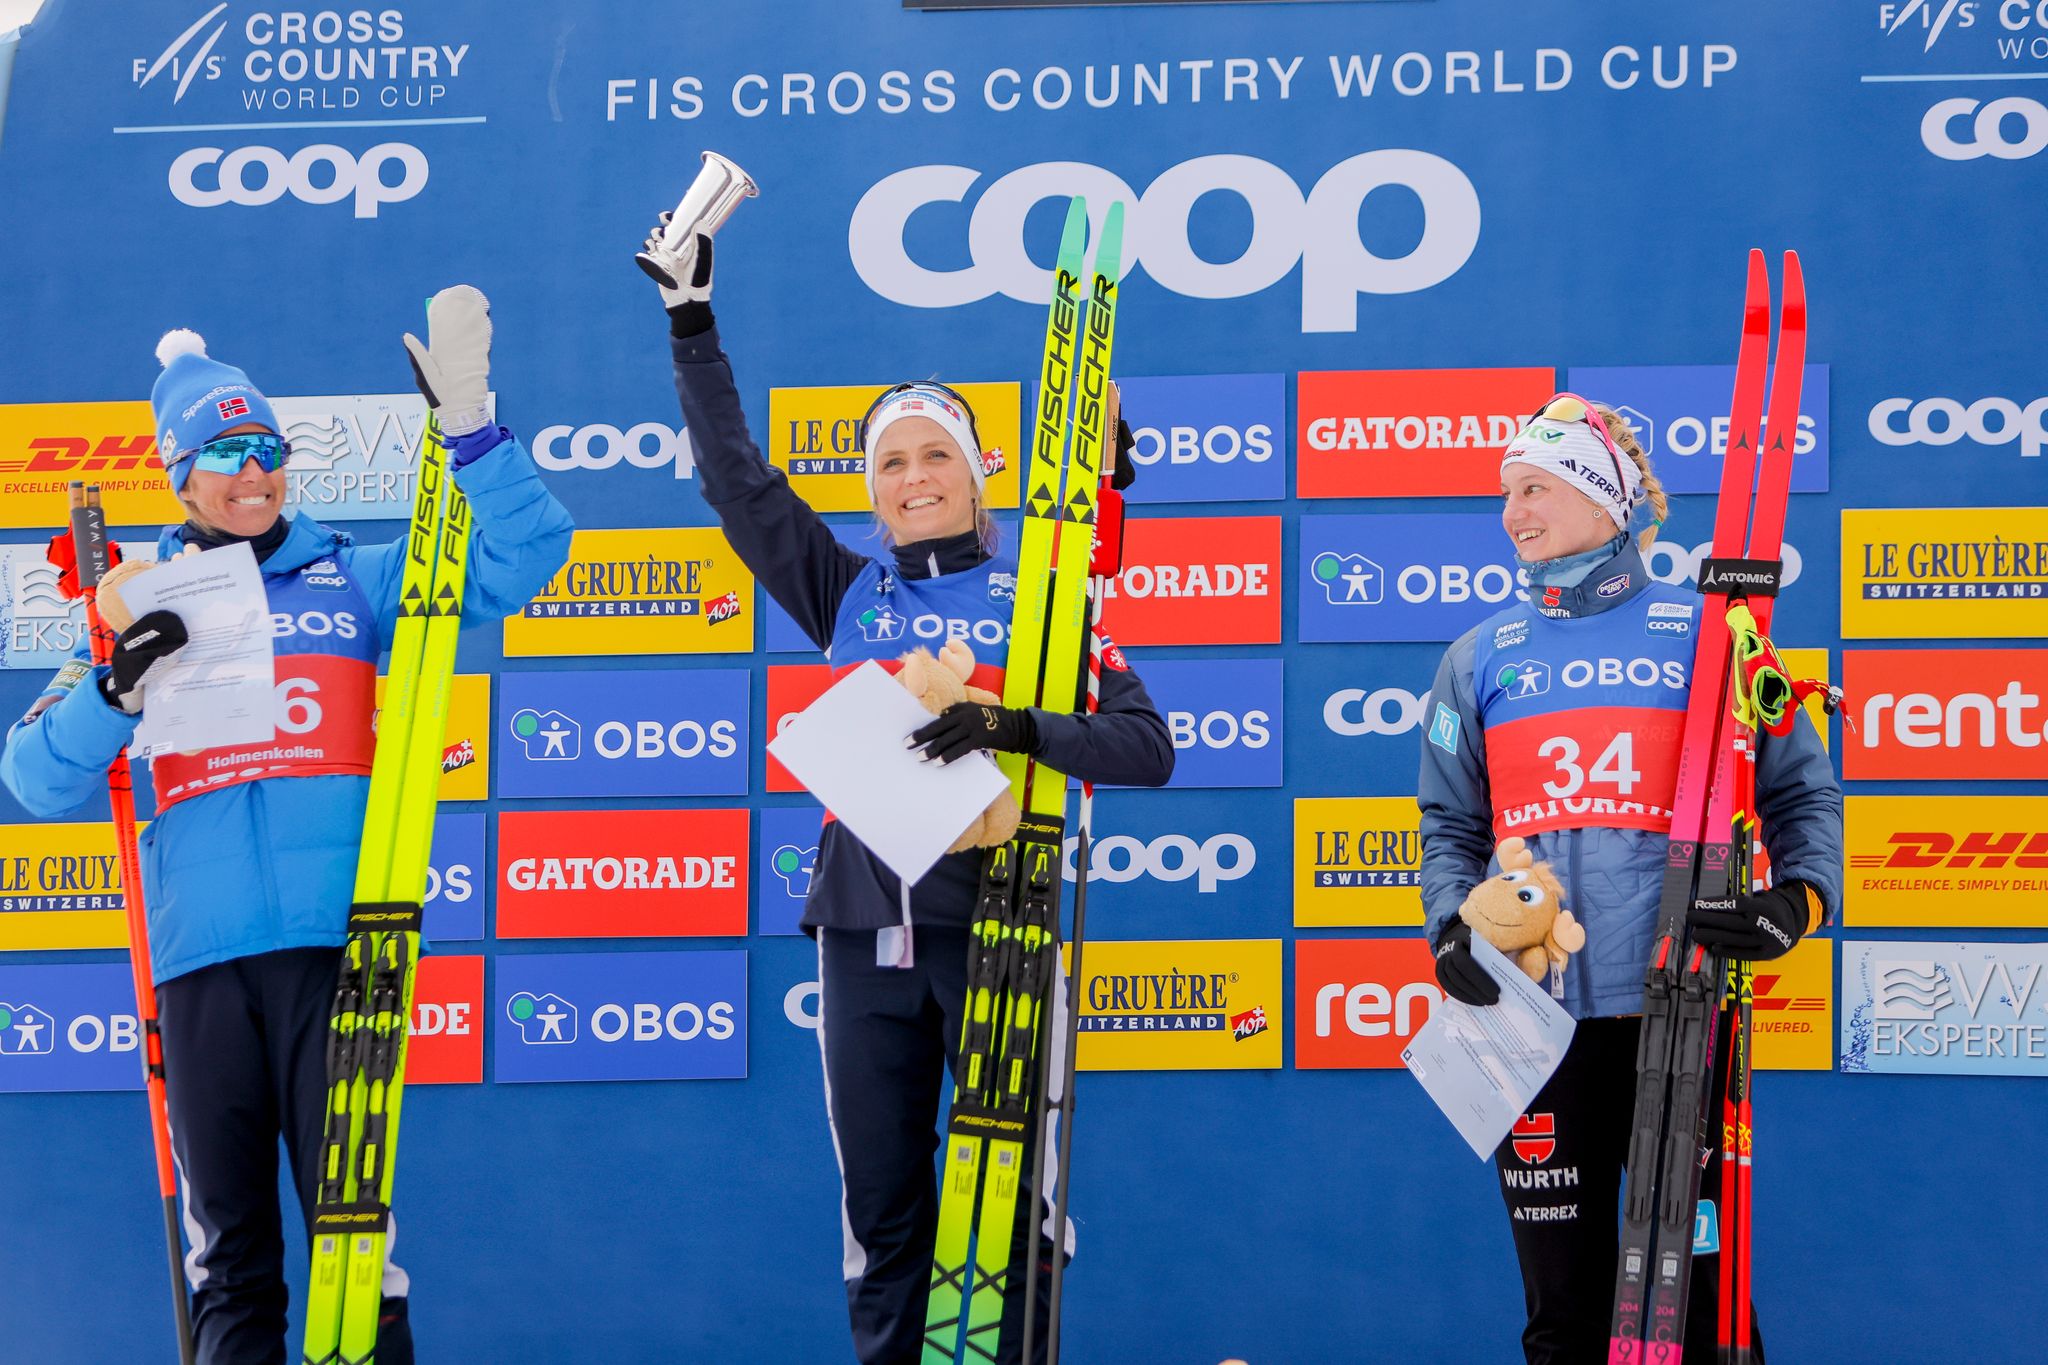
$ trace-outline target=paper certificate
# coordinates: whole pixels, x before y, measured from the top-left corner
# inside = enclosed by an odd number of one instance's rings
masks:
[[[159,753],[268,742],[274,737],[272,635],[267,597],[253,553],[245,542],[218,549],[171,558],[121,584],[120,597],[137,619],[160,608],[176,612],[186,627],[189,642],[143,675],[143,715],[130,746],[132,755],[142,759]]]

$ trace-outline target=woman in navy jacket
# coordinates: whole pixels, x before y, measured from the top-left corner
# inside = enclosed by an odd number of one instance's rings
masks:
[[[840,673],[872,658],[889,667],[914,647],[963,637],[977,653],[976,683],[1000,695],[1017,565],[1001,549],[982,500],[983,454],[964,400],[940,384],[904,384],[879,400],[863,428],[868,484],[889,548],[874,559],[843,546],[753,443],[709,307],[710,242],[699,235],[680,290],[662,289],[670,315],[675,378],[704,496],[737,553]],[[820,1013],[827,1110],[842,1177],[843,1268],[856,1356],[865,1365],[913,1365],[920,1357],[938,1205],[933,1159],[943,1080],[960,1040],[969,923],[982,856],[973,851],[948,855],[914,885],[906,885],[848,831],[826,820],[802,925],[819,941]],[[953,756],[978,748],[1027,754],[1082,780],[1137,786],[1163,785],[1174,766],[1170,735],[1142,684],[1116,651],[1106,651],[1098,714],[1066,714],[963,703],[920,732],[928,755]],[[1035,1215],[1031,1198],[1019,1196],[1012,1265],[1039,1224],[1036,1253],[1049,1259],[1050,1198]],[[1018,1360],[1022,1330],[1022,1275],[1016,1275],[1003,1313],[1001,1361]]]

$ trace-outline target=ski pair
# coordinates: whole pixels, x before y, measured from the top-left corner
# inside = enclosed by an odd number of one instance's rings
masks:
[[[312,1233],[312,1263],[307,1296],[304,1365],[370,1365],[375,1356],[410,1014],[450,689],[465,580],[470,515],[467,500],[450,478],[445,441],[431,417],[421,449],[416,494],[406,536],[400,598],[376,739],[353,902],[328,1039],[328,1100]]]
[[[152,969],[134,809],[131,759],[125,747],[108,768],[108,792],[120,866],[132,978],[143,1042],[144,1077],[171,1276],[175,1328],[181,1365],[192,1365],[195,1357],[186,1281],[184,1276],[175,1168],[169,1134],[165,1069]],[[107,531],[99,486],[72,481],[68,490],[70,530],[52,539],[49,556],[60,572],[60,594],[84,599],[92,664],[100,668],[110,663],[117,634],[102,618],[98,601],[98,583],[121,559]]]
[[[1058,980],[1059,909],[1067,777],[1022,755],[998,756],[1022,810],[1017,836],[986,854],[970,930],[967,993],[941,1172],[941,1191],[922,1356],[925,1365],[995,1360],[1026,1146],[1039,1126],[1048,999]],[[1003,705],[1072,712],[1079,687],[1093,534],[1105,432],[1123,220],[1123,204],[1111,203],[1098,239],[1092,276],[1082,275],[1088,216],[1082,198],[1070,202],[1056,263],[1031,448],[1023,470],[1024,512]],[[1025,1255],[1036,1257],[1036,1236],[1027,1238]]]
[[[1672,811],[1670,839],[1646,984],[1609,1353],[1609,1365],[1676,1365],[1682,1358],[1700,1180],[1710,1152],[1701,1141],[1728,973],[1714,954],[1689,939],[1686,920],[1695,903],[1723,909],[1751,888],[1751,853],[1757,833],[1752,792],[1756,731],[1736,713],[1741,699],[1731,612],[1745,609],[1764,635],[1782,576],[1781,550],[1804,364],[1807,311],[1797,254],[1785,253],[1775,367],[1769,374],[1769,431],[1764,426],[1771,325],[1769,283],[1762,251],[1749,254],[1743,325],[1711,552],[1698,571],[1702,603]],[[1739,1128],[1724,1137],[1723,1205],[1733,1197],[1738,1216],[1722,1220],[1724,1358],[1738,1362],[1750,1357],[1747,1255],[1749,1246],[1747,973],[1738,965],[1731,1056],[1740,1075],[1730,1077]]]

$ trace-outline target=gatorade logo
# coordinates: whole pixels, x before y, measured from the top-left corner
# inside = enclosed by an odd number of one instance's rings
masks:
[[[500,938],[743,936],[746,932],[749,820],[746,810],[504,812],[499,815],[497,933]]]
[[[1280,643],[1279,563],[1281,546],[1280,518],[1263,517],[1133,518],[1124,525],[1124,569],[1105,587],[1103,615],[1104,630],[1129,645]]]

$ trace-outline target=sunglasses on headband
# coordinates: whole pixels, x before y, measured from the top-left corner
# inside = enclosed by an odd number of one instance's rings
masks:
[[[944,400],[957,408],[964,417],[969,431],[979,447],[980,439],[972,407],[963,395],[953,388],[936,380],[924,380],[898,384],[884,391],[870,405],[863,417],[859,428],[863,451],[868,430],[876,413],[891,400],[908,394],[925,393]]]
[[[1525,427],[1539,419],[1546,419],[1563,424],[1582,422],[1596,433],[1614,461],[1617,488],[1627,489],[1630,481],[1625,477],[1623,462],[1628,459],[1613,437],[1601,415],[1583,398],[1568,392],[1560,392],[1550,399],[1524,423]]]
[[[168,468],[190,461],[194,468],[231,476],[239,473],[249,459],[254,458],[263,472],[273,473],[283,468],[290,455],[289,445],[280,436],[269,433],[248,433],[221,437],[183,452],[174,459]]]

